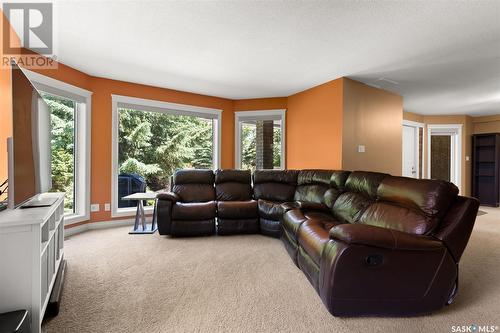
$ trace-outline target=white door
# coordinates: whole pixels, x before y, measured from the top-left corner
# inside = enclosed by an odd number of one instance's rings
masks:
[[[402,175],[406,177],[410,177],[417,178],[417,167],[418,159],[417,155],[418,149],[417,144],[418,132],[418,128],[410,126],[403,125],[403,166]]]

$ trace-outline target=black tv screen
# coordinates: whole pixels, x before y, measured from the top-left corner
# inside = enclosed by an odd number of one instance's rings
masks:
[[[51,172],[51,113],[48,105],[22,70],[16,65],[12,65],[12,117],[13,121],[12,134],[12,146],[10,155],[9,182],[9,202],[16,207],[39,194],[49,191],[52,187]]]

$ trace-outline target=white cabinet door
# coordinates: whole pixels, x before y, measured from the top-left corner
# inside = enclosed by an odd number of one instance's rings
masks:
[[[417,140],[418,128],[410,126],[403,125],[403,166],[402,175],[406,177],[410,177],[417,178],[417,153],[418,149],[417,144]]]

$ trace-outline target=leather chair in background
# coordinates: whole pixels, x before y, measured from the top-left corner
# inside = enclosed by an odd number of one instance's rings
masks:
[[[211,170],[177,170],[173,177],[171,192],[162,193],[158,194],[157,213],[158,219],[158,230],[161,235],[184,236],[196,236],[211,235],[215,234],[216,228],[215,223],[216,213],[216,209],[214,181],[214,172]]]
[[[248,170],[236,170],[230,169],[228,170],[217,170],[215,173],[215,186],[217,205],[217,212],[218,222],[217,233],[221,235],[240,234],[259,233],[259,218],[257,201],[253,200],[253,190],[251,184],[251,172]]]
[[[253,174],[253,180],[254,198],[258,200],[258,204],[260,221],[260,229],[262,234],[276,238],[280,237],[281,232],[280,219],[285,212],[285,208],[282,204],[288,202],[293,202],[297,182],[298,170],[256,170]]]

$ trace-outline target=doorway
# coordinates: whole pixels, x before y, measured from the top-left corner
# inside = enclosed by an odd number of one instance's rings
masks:
[[[424,124],[405,120],[403,122],[403,156],[402,167],[403,165],[402,175],[406,177],[418,178],[422,178],[423,144],[423,125]]]
[[[432,179],[437,179],[449,181],[453,183],[460,188],[461,186],[461,170],[462,140],[462,124],[452,124],[450,125],[428,125],[428,177]]]

